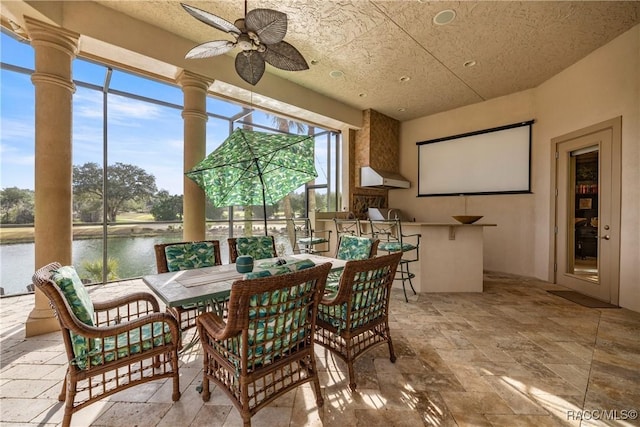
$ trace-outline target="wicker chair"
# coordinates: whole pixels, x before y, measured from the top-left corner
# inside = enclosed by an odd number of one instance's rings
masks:
[[[292,245],[294,252],[303,253],[322,253],[331,252],[330,244],[331,230],[317,230],[313,229],[310,218],[290,218],[286,220],[292,225],[294,232],[294,238]]]
[[[338,293],[334,298],[323,298],[318,309],[318,316],[315,342],[323,346],[345,361],[348,365],[349,385],[353,392],[357,388],[353,365],[356,358],[369,349],[379,344],[388,343],[391,362],[395,362],[396,358],[393,347],[388,322],[390,293],[397,267],[402,255],[400,252],[363,260],[347,261],[340,281]]]
[[[255,260],[276,257],[277,253],[275,245],[275,240],[273,236],[246,236],[248,237],[229,238],[227,239],[229,248],[229,259],[230,263],[235,263],[238,256],[241,255],[251,255]]]
[[[52,263],[36,271],[32,282],[47,296],[59,322],[68,360],[67,372],[58,399],[66,402],[62,424],[66,427],[70,425],[73,413],[105,397],[125,389],[154,380],[172,378],[173,386],[172,401],[180,400],[178,361],[178,351],[180,331],[176,319],[170,314],[161,312],[157,300],[150,293],[140,292],[108,301],[92,303],[87,291],[73,267]]]
[[[306,382],[313,382],[317,404],[320,408],[323,403],[314,354],[313,340],[317,315],[317,309],[331,265],[326,263],[291,273],[236,281],[232,286],[229,302],[229,313],[226,321],[213,313],[205,313],[198,318],[197,325],[204,354],[204,366],[202,399],[207,402],[210,398],[210,380],[229,396],[241,415],[245,426],[251,426],[251,417],[274,399]]]
[[[155,254],[156,260],[157,272],[161,273],[207,267],[217,265],[221,265],[220,245],[218,240],[204,240],[206,241],[185,242],[167,243],[154,245]],[[176,307],[167,307],[167,311],[176,317],[182,331],[185,331],[195,326],[195,318],[204,311],[219,310],[224,306],[224,302],[220,302],[220,306],[213,308],[209,304],[203,307],[193,304],[188,306]]]
[[[379,240],[356,236],[349,234],[341,235],[335,255],[335,258],[343,260],[358,260],[367,259],[376,256]],[[342,273],[343,269],[333,269],[329,274],[327,280],[327,284],[325,288],[325,297],[331,297],[336,295],[339,285],[340,277]]]

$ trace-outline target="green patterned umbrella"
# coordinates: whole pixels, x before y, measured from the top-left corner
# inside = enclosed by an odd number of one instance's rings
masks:
[[[220,146],[186,174],[204,190],[207,197],[215,207],[220,207],[240,205],[245,206],[263,206],[266,235],[267,223],[266,206],[275,204],[292,191],[318,176],[314,164],[314,141],[312,136],[274,134],[240,129],[236,129]]]

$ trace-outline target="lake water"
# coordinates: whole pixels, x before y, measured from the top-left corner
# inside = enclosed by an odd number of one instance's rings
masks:
[[[107,244],[110,258],[114,258],[118,261],[117,274],[120,279],[134,278],[156,273],[154,245],[160,243],[180,241],[182,236],[155,236],[153,237],[125,237],[109,238]],[[27,285],[31,284],[31,278],[35,270],[35,243],[25,243],[23,244],[10,244],[0,245],[0,285],[4,290],[5,295],[27,293]],[[72,248],[73,262],[82,277],[82,264],[85,260],[94,262],[102,259],[102,239],[90,239],[86,240],[74,240]],[[225,237],[212,237],[220,240],[222,263],[228,263],[228,248]],[[282,236],[276,236],[277,248],[281,243]]]

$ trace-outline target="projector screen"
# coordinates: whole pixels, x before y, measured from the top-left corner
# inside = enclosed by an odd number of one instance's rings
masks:
[[[419,159],[418,196],[441,196],[466,194],[527,193],[531,191],[530,180],[531,127],[534,121],[531,121],[426,141],[418,142]]]

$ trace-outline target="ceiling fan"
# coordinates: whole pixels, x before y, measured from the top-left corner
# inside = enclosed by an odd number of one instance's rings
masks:
[[[227,53],[237,46],[241,48],[235,59],[235,68],[241,78],[252,85],[256,85],[263,75],[265,70],[265,61],[275,67],[288,71],[299,71],[309,69],[308,64],[300,52],[290,44],[284,41],[287,29],[287,14],[271,9],[255,9],[247,12],[247,1],[245,0],[245,17],[236,20],[233,24],[220,17],[200,9],[181,3],[182,7],[195,18],[208,25],[232,35],[236,41],[224,40],[217,40],[203,43],[190,50],[185,57],[189,59],[207,58]]]

